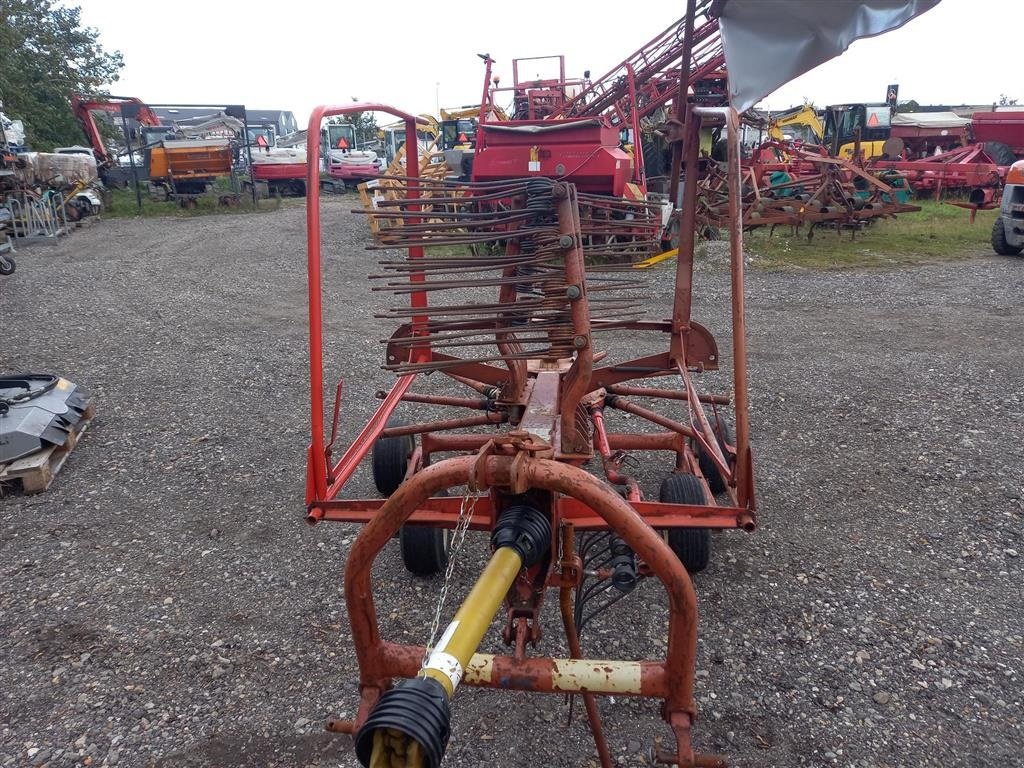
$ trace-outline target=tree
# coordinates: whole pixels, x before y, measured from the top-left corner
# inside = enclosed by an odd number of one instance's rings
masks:
[[[24,120],[28,143],[36,150],[50,150],[56,146],[81,143],[84,137],[70,107],[69,98],[72,93],[91,95],[101,93],[104,86],[115,81],[123,65],[120,52],[108,52],[97,42],[97,30],[82,26],[80,7],[60,7],[55,0],[0,0],[0,94],[6,115]]]

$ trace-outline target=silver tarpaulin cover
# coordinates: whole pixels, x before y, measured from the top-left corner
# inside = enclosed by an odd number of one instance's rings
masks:
[[[936,6],[940,0],[726,0],[720,10],[720,25],[729,77],[731,103],[738,112],[743,112],[779,87],[818,65],[843,53],[855,39],[878,35],[901,26],[913,18]]]

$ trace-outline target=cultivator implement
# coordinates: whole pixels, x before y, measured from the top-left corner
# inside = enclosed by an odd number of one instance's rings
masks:
[[[891,218],[900,213],[919,211],[920,207],[908,203],[909,187],[897,173],[881,178],[846,160],[830,157],[818,148],[800,148],[791,143],[770,141],[762,145],[762,151],[777,151],[781,159],[776,162],[765,162],[757,159],[743,169],[742,223],[746,230],[783,225],[799,230],[805,227],[809,239],[818,226],[825,225],[840,231],[847,229],[855,231],[869,221],[879,218]],[[727,174],[718,164],[710,163],[698,185],[699,195],[697,222],[699,232],[726,227],[729,213]]]
[[[676,747],[655,757],[684,767],[721,764],[692,750],[697,623],[695,592],[689,574],[707,565],[712,529],[755,529],[756,519],[747,411],[739,200],[732,197],[732,387],[715,393],[697,390],[699,375],[719,370],[720,354],[711,332],[691,318],[692,244],[679,258],[671,318],[644,317],[649,300],[628,263],[660,235],[656,210],[642,203],[581,193],[570,183],[543,178],[460,184],[411,176],[389,180],[398,193],[367,214],[378,220],[373,248],[382,254],[370,288],[385,298],[378,316],[399,326],[386,343],[383,367],[397,376],[373,416],[338,461],[332,455],[342,398],[338,384],[330,440],[325,439],[319,204],[315,183],[308,202],[311,347],[312,436],[307,485],[307,520],[365,522],[345,566],[345,595],[360,675],[360,704],[354,720],[329,722],[329,729],[354,735],[357,756],[364,766],[439,766],[459,707],[457,692],[462,685],[581,695],[602,766],[612,765],[596,698],[604,694],[660,698]],[[650,577],[663,584],[669,605],[665,658],[634,660],[584,658],[581,630]],[[434,622],[410,645],[384,640],[377,618],[370,572],[378,555],[397,534],[406,567],[419,574],[445,573]],[[450,620],[442,621],[454,566],[468,531],[488,532],[492,552],[468,596]],[[556,590],[569,657],[542,657],[541,615],[547,591]],[[628,456],[639,452],[669,454],[657,501],[645,498]],[[360,462],[370,454],[381,499],[345,499],[340,493]],[[654,351],[615,362],[601,346],[611,333],[625,334],[640,349],[648,338]],[[691,109],[687,114],[695,124],[705,116],[728,120],[734,188],[738,189],[737,121],[732,111]],[[407,136],[415,136],[415,118],[377,104],[315,110],[311,137],[324,117],[359,110],[387,111],[407,121]],[[505,654],[484,651],[480,642],[503,606]],[[401,403],[448,411],[403,424],[392,417]],[[431,373],[460,390],[443,396],[412,388]],[[616,413],[647,426],[633,432],[616,429]],[[317,168],[318,144],[309,141],[310,168]],[[585,469],[587,463],[601,467],[602,478]]]
[[[912,160],[893,160],[873,158],[866,164],[869,170],[880,173],[889,172],[903,176],[918,195],[931,195],[938,200],[944,192],[967,193],[972,204],[983,205],[998,201],[1009,167],[998,165],[987,152],[984,144],[972,144],[930,157]]]

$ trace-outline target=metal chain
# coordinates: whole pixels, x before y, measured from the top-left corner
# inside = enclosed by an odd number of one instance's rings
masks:
[[[479,497],[468,490],[460,506],[459,518],[455,527],[452,532],[449,550],[449,556],[443,584],[431,626],[424,659],[424,664],[433,648],[439,626],[444,605],[449,592],[456,561],[462,547]]]

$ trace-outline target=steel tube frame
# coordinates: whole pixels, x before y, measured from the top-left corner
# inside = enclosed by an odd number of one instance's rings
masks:
[[[664,677],[664,718],[675,726],[682,715],[688,725],[696,715],[693,688],[696,653],[697,600],[689,576],[666,542],[611,488],[585,470],[548,459],[531,459],[524,461],[508,456],[485,455],[451,458],[425,468],[408,479],[387,499],[358,535],[350,551],[344,572],[344,591],[360,673],[361,699],[355,727],[362,725],[380,695],[403,670],[389,664],[376,616],[372,585],[372,567],[377,555],[426,499],[453,486],[465,484],[482,477],[487,486],[509,487],[514,474],[530,487],[570,496],[589,507],[645,562],[664,585],[669,603],[668,643],[665,661],[660,664]],[[510,666],[514,673],[508,676],[505,687],[520,690],[540,690],[536,671],[513,657],[498,657],[493,662]],[[679,745],[680,757],[692,756],[688,741]],[[557,516],[558,506],[552,506],[552,514]]]
[[[632,501],[633,510],[650,525],[660,529],[692,527],[722,529],[742,528],[748,531],[754,530],[756,522],[749,509],[733,506],[687,505],[648,501]],[[314,509],[316,520],[343,522],[365,523],[372,519],[384,505],[387,500],[375,498],[321,501]],[[461,498],[432,497],[423,502],[412,514],[409,522],[428,527],[453,528],[459,518]],[[555,501],[561,518],[572,522],[578,530],[600,530],[606,528],[602,518],[575,499],[562,497]],[[479,531],[490,530],[494,509],[489,497],[477,497],[470,528]]]
[[[733,328],[734,402],[736,449],[735,479],[738,505],[755,509],[753,464],[750,442],[747,353],[746,345],[742,216],[739,117],[732,107],[698,107],[693,110],[696,116],[724,118],[726,130],[729,197],[728,201],[731,287],[731,316]]]
[[[309,448],[306,490],[307,504],[316,499],[333,498],[360,462],[370,450],[400,399],[415,378],[415,374],[401,376],[369,422],[336,465],[329,468],[325,447],[324,414],[323,327],[320,201],[320,131],[323,118],[361,112],[386,112],[406,122],[407,172],[409,179],[408,197],[414,201],[410,206],[410,210],[418,211],[419,148],[416,133],[417,118],[388,105],[373,103],[356,103],[349,105],[322,105],[313,110],[307,128],[307,201],[306,205],[310,367],[311,443]],[[426,292],[414,291],[409,295],[412,308],[425,309],[427,305]],[[426,324],[426,315],[418,314],[413,317],[414,331]],[[429,348],[418,347],[412,350],[417,359],[427,359]],[[423,247],[411,247],[409,251],[410,258],[423,258]],[[423,275],[414,273],[409,278],[414,282],[423,282]]]

